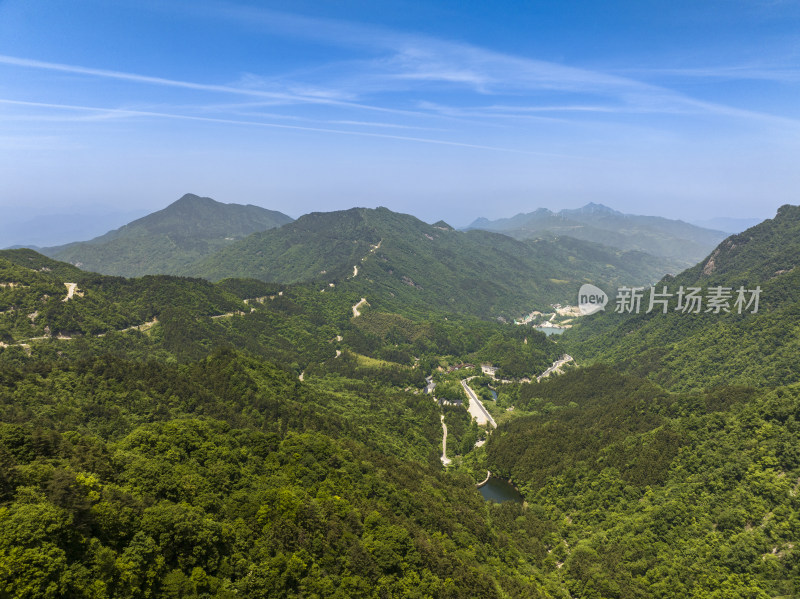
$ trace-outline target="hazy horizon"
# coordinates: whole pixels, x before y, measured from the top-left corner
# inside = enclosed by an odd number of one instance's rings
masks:
[[[460,228],[478,217],[497,219],[543,207],[556,211],[596,202],[626,213],[662,216],[691,222],[721,217],[770,219],[781,204],[798,203],[800,138],[798,2],[676,2],[656,8],[633,2],[554,4],[513,1],[465,7],[437,1],[418,6],[399,2],[293,3],[291,13],[279,2],[181,2],[75,0],[66,11],[55,1],[0,0],[0,176],[3,182],[2,207],[7,222],[22,222],[41,215],[143,213],[159,210],[189,191],[227,203],[255,204],[296,217],[308,212],[383,205],[433,223],[441,218]]]
[[[152,213],[144,210],[124,210],[110,211],[101,207],[96,207],[95,211],[55,214],[23,215],[15,219],[6,217],[0,224],[0,249],[19,246],[37,248],[57,246],[75,242],[87,241],[119,228]],[[710,219],[690,221],[685,219],[677,219],[704,228],[734,234],[742,231],[764,220],[744,218],[717,217]],[[436,220],[444,220],[457,229],[465,229],[476,221],[475,218],[466,223],[445,218]],[[486,219],[490,221],[514,217],[517,213]],[[432,225],[435,220],[427,220],[417,215],[408,213]],[[286,214],[295,220],[304,214]],[[553,209],[546,206],[539,206],[557,213],[561,209]],[[168,204],[152,211],[156,213],[174,202]],[[221,202],[228,204],[240,204],[237,202]],[[202,197],[202,194],[190,194]],[[655,216],[648,214],[641,214],[645,216]],[[626,213],[630,215],[639,213]]]

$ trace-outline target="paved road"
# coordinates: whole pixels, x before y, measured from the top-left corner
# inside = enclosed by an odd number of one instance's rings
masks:
[[[368,303],[367,302],[366,298],[362,298],[359,302],[352,306],[353,316],[353,318],[360,316],[360,313],[359,308],[364,305]]]
[[[537,382],[542,381],[540,380],[547,377],[551,374],[559,370],[562,365],[574,360],[569,354],[565,354],[556,361],[546,370],[541,375],[537,377]]]
[[[77,288],[77,284],[75,283],[65,282],[67,283],[64,283],[67,288],[67,295],[62,301],[66,302],[67,301],[73,297],[75,293]]]
[[[442,455],[440,459],[445,466],[450,465],[451,461],[446,455],[447,428],[444,419],[444,414],[441,414],[440,417],[443,430],[443,436],[442,449],[443,447]]]
[[[490,424],[492,428],[496,428],[497,426],[493,418],[482,404],[473,390],[467,385],[467,379],[462,379],[461,383],[469,399],[469,411],[478,424],[483,426]]]

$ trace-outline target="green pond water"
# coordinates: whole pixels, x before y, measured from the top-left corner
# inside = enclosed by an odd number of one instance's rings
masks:
[[[566,329],[558,327],[536,327],[535,331],[536,330],[544,333],[548,336],[555,334],[558,335],[562,334]]]
[[[486,501],[491,500],[496,502],[513,501],[521,503],[525,500],[521,494],[517,492],[511,484],[504,480],[492,476],[486,484],[478,489]]]

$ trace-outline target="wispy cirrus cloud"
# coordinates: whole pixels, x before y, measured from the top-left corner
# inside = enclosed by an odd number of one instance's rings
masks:
[[[179,88],[196,91],[238,95],[263,98],[286,104],[319,104],[372,111],[402,113],[406,112],[384,107],[338,100],[320,93],[309,95],[293,94],[246,87],[203,83],[152,76],[128,72],[49,62],[0,54],[0,64],[75,74],[108,79],[113,79],[151,85]]]
[[[93,115],[94,119],[150,114],[181,118],[214,119],[232,124],[260,119],[330,124],[334,127],[308,125],[308,129],[348,135],[367,135],[363,128],[442,130],[434,120],[478,124],[485,127],[507,127],[517,123],[571,123],[648,114],[693,117],[713,116],[780,126],[800,127],[798,120],[705,100],[636,78],[636,72],[602,71],[508,54],[466,43],[401,32],[357,23],[309,17],[225,3],[205,4],[190,14],[237,22],[243,27],[260,28],[266,35],[298,37],[354,50],[353,59],[339,59],[290,73],[232,73],[228,83],[201,82],[1,55],[0,65],[73,74],[92,78],[124,81],[145,86],[180,89],[204,94],[237,96],[254,100],[237,104],[199,102],[150,111],[133,111],[123,108]],[[662,75],[691,78],[705,76],[793,80],[798,74],[790,70],[730,69],[662,69]],[[498,149],[491,144],[477,143],[471,144],[430,139],[425,142]],[[303,108],[322,107],[329,110],[324,119],[303,113]],[[397,122],[372,121],[368,115],[389,115]],[[131,100],[130,104],[158,104],[153,99]],[[653,70],[639,73],[645,79],[653,79]],[[272,123],[263,126],[292,127],[284,123]],[[215,111],[219,117],[206,116]]]
[[[328,89],[338,89],[355,99],[366,95],[374,98],[400,90],[415,95],[415,108],[426,112],[425,106],[435,107],[432,113],[449,118],[489,119],[528,118],[537,113],[566,118],[571,114],[585,116],[654,114],[696,116],[713,116],[746,121],[797,126],[797,119],[695,97],[651,80],[733,79],[790,82],[800,81],[800,71],[790,68],[771,68],[757,65],[637,70],[621,70],[615,66],[603,71],[507,54],[471,44],[345,21],[304,16],[266,9],[219,2],[203,8],[213,17],[233,21],[249,28],[259,27],[268,35],[284,35],[353,49],[360,55],[360,59],[317,66],[313,74],[318,85]],[[505,109],[499,110],[492,103],[481,107],[479,101],[488,97],[513,99]]]
[[[344,125],[360,127],[385,128],[390,129],[408,129],[443,132],[448,130],[447,129],[441,128],[427,127],[403,124],[379,122],[367,121],[341,120],[334,120],[329,122],[330,124],[339,125]]]
[[[140,117],[202,122],[241,126],[314,132],[341,135],[389,139],[429,144],[533,155],[555,155],[538,152],[533,152],[522,149],[468,143],[449,140],[363,131],[274,123],[259,121],[200,116],[143,110],[97,107],[76,105],[23,101],[7,99],[0,99],[0,104],[86,113],[88,116],[62,120],[98,120],[114,118],[136,118]],[[50,116],[45,116],[43,120],[57,120]]]
[[[549,89],[618,94],[627,89],[644,90],[658,88],[625,77],[531,58],[509,55],[470,44],[347,21],[303,16],[264,8],[219,2],[206,3],[200,10],[186,4],[186,9],[194,15],[203,14],[210,18],[234,21],[249,29],[256,27],[271,35],[313,40],[332,45],[352,48],[360,53],[361,59],[332,65],[334,70],[341,70],[343,66],[360,76],[413,81],[436,81],[460,84],[482,91],[512,89]]]
[[[732,65],[697,67],[681,68],[658,68],[626,69],[619,72],[637,76],[654,77],[668,77],[674,79],[704,79],[738,81],[769,81],[781,83],[800,83],[800,69],[789,67],[752,64],[750,65]]]

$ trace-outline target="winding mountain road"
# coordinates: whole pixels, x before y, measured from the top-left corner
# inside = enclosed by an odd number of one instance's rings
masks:
[[[368,305],[367,302],[366,298],[362,298],[359,302],[352,306],[353,314],[353,318],[357,317],[361,315],[359,308],[364,305]]]
[[[77,289],[77,283],[64,282],[64,283],[67,288],[67,295],[62,301],[66,302],[71,299],[74,295]]]
[[[440,418],[443,430],[442,452],[441,459],[443,465],[446,466],[450,465],[452,462],[446,455],[447,428],[444,419],[444,413],[440,414]]]
[[[560,373],[560,368],[565,364],[574,360],[573,357],[568,354],[564,354],[557,360],[546,370],[542,374],[536,377],[538,382],[554,373]]]

